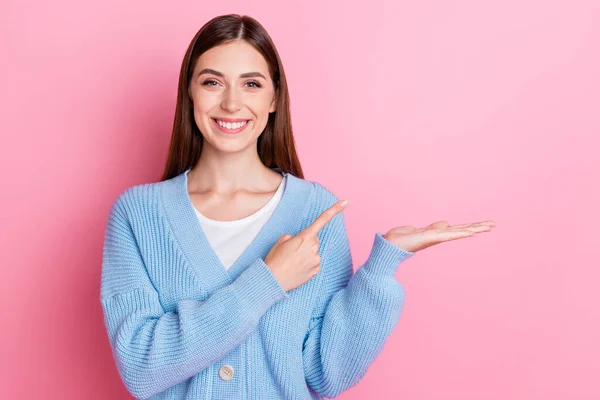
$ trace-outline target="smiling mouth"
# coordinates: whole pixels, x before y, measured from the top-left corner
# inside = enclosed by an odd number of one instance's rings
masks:
[[[250,120],[237,121],[232,123],[230,122],[224,122],[219,120],[215,118],[211,118],[215,126],[222,132],[229,134],[233,134],[238,133],[244,130],[249,124]]]

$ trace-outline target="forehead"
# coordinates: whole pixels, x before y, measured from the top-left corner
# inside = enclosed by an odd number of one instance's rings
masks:
[[[216,46],[203,53],[199,58],[196,64],[194,74],[205,68],[211,68],[221,72],[228,76],[237,76],[242,73],[255,71],[262,72],[266,77],[268,74],[268,65],[262,54],[251,45],[244,41],[237,41]]]

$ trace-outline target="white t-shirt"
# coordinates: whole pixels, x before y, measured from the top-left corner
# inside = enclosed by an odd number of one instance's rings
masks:
[[[229,269],[254,239],[274,211],[280,200],[284,190],[287,177],[285,176],[273,197],[260,209],[254,213],[244,218],[231,221],[218,221],[208,218],[203,215],[196,209],[195,210],[202,228],[207,238],[209,243],[222,262],[226,269]]]

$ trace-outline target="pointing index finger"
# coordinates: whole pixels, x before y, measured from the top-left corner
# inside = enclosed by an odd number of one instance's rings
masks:
[[[312,224],[305,228],[300,234],[306,236],[316,236],[323,227],[328,223],[340,212],[345,208],[348,202],[347,200],[342,200],[337,202],[330,207],[322,213],[314,220]]]

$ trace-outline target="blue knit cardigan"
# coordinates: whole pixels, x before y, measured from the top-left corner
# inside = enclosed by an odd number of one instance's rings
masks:
[[[203,233],[187,191],[188,170],[166,181],[135,185],[124,190],[112,203],[107,222],[103,251],[100,299],[109,340],[120,377],[129,392],[139,399],[315,399],[332,398],[358,383],[382,349],[385,341],[399,320],[404,300],[404,288],[394,277],[399,264],[414,254],[394,245],[377,232],[368,260],[354,272],[343,212],[336,215],[319,233],[320,272],[308,282],[286,293],[262,260],[282,234],[296,235],[339,199],[321,184],[284,173],[288,179],[280,202],[256,238],[227,271]],[[225,364],[233,377],[224,380],[221,373]]]

